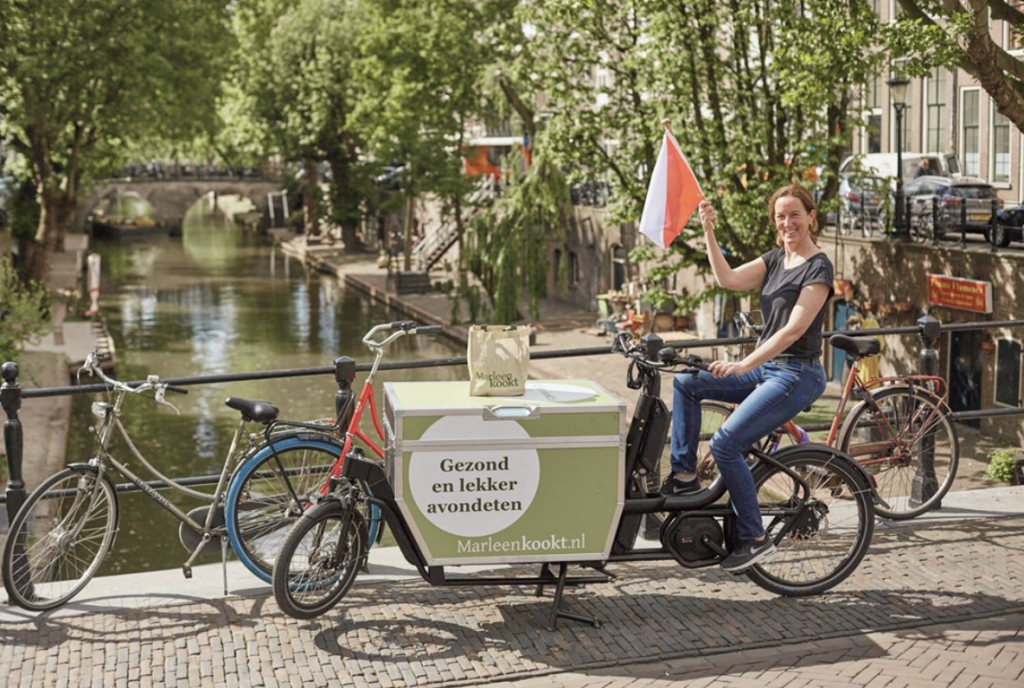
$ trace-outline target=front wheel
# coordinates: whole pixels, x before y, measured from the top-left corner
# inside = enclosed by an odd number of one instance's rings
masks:
[[[747,575],[760,587],[783,596],[803,596],[819,594],[836,586],[854,572],[866,553],[873,535],[874,519],[870,488],[862,472],[850,459],[829,448],[805,445],[782,450],[773,456],[786,470],[764,462],[757,466],[754,477],[765,528],[769,537],[776,538],[777,550],[773,556],[747,570]]]
[[[838,446],[862,466],[873,482],[877,497],[875,510],[882,517],[895,520],[911,519],[937,506],[953,484],[959,461],[959,443],[946,406],[938,397],[922,389],[906,386],[895,386],[874,391],[871,399],[860,403],[851,411],[840,432]]]
[[[100,476],[98,470],[90,466],[73,466],[56,473],[41,484],[29,497],[15,517],[8,532],[2,560],[2,577],[11,601],[26,609],[40,611],[53,609],[67,602],[82,590],[99,569],[113,541],[118,526],[118,504],[114,487],[107,476]]]
[[[367,557],[367,534],[365,520],[347,496],[340,499],[332,499],[313,508],[297,521],[284,540],[274,568],[273,590],[276,601],[283,611],[293,618],[306,619],[314,618],[332,609],[348,592]]]
[[[296,521],[311,506],[311,496],[325,486],[331,469],[342,452],[343,446],[331,437],[292,436],[277,440],[271,445],[264,445],[252,454],[234,474],[227,493],[225,511],[229,541],[240,561],[256,576],[265,582],[270,582],[275,559],[285,536]],[[368,506],[365,516],[368,523],[368,544],[376,539],[381,522],[378,507]]]

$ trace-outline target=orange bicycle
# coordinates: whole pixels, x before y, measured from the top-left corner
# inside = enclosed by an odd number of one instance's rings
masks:
[[[828,343],[846,353],[851,363],[825,444],[835,447],[855,459],[870,477],[874,493],[876,513],[884,518],[902,520],[914,518],[937,506],[952,486],[959,462],[959,441],[947,402],[948,392],[946,381],[936,375],[903,375],[863,381],[859,374],[861,359],[878,353],[880,347],[876,339],[834,335]],[[718,475],[710,450],[710,439],[733,410],[731,405],[715,401],[702,401],[702,423],[698,453],[698,475],[704,483],[717,481]],[[792,420],[768,436],[760,448],[769,453],[776,451],[788,437],[795,445],[809,442],[809,434]],[[859,400],[844,421],[844,413],[851,398]],[[749,319],[737,318],[744,321],[744,328],[758,331]]]

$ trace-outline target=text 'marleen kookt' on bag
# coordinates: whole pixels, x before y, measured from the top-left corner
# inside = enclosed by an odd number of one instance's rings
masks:
[[[470,396],[517,396],[525,393],[525,384],[529,369],[529,340],[530,328],[526,326],[483,326],[475,325],[470,327],[467,354],[470,379]]]

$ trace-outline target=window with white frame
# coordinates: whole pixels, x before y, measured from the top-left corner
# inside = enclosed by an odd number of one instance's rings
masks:
[[[882,116],[879,112],[878,114],[871,114],[868,119],[867,132],[867,153],[882,153],[881,138]]]
[[[881,108],[880,94],[881,88],[881,76],[876,74],[869,78],[865,87],[866,91],[865,104],[866,108],[870,110],[875,110]]]
[[[965,176],[972,176],[976,177],[980,175],[980,102],[978,89],[963,89],[962,93],[961,114],[961,157]]]
[[[1000,339],[997,343],[995,379],[995,400],[997,404],[1016,407],[1021,405],[1021,363],[1022,347],[1020,342],[1010,339]]]
[[[925,141],[923,150],[927,152],[945,152],[948,143],[947,110],[946,98],[947,94],[948,74],[944,68],[936,68],[926,81],[925,97],[926,109],[926,120]]]
[[[992,125],[991,140],[990,173],[989,178],[992,183],[999,184],[1008,184],[1010,180],[1010,123],[1007,117],[998,112],[994,102],[991,103],[992,116],[991,121]]]
[[[862,146],[862,152],[869,153],[881,153],[881,133],[882,111],[883,104],[881,96],[881,75],[877,74],[868,79],[864,89],[864,104],[866,120],[861,142]]]

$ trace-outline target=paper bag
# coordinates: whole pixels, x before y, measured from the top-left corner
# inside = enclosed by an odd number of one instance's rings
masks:
[[[526,326],[475,326],[470,327],[467,354],[470,379],[470,396],[516,396],[525,394],[525,384],[529,369],[529,344],[530,328]]]

